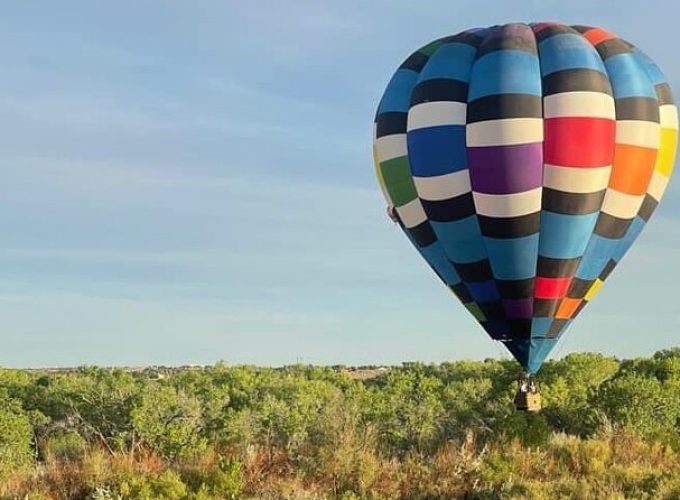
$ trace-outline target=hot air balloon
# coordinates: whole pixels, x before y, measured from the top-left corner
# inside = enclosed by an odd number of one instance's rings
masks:
[[[495,341],[501,341],[526,371],[522,387],[534,386],[533,377],[568,326],[592,299],[643,229],[663,196],[674,165],[679,121],[669,84],[655,63],[634,45],[603,29],[554,23],[512,24],[469,30],[433,41],[410,55],[392,75],[376,112],[374,132],[374,156],[377,176],[391,214],[432,269]],[[525,399],[519,406],[537,407]],[[530,395],[538,390],[523,390]]]

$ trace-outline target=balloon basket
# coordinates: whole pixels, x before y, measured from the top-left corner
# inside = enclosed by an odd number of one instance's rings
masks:
[[[517,411],[536,412],[540,411],[542,406],[541,401],[541,394],[538,386],[532,375],[525,375],[518,381],[518,389],[514,399],[514,404]]]

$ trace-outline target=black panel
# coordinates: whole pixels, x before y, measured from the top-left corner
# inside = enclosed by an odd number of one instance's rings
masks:
[[[613,271],[617,264],[617,262],[612,259],[610,259],[601,273],[599,277],[602,281],[606,280],[611,273]]]
[[[655,89],[656,93],[658,102],[659,105],[674,104],[674,100],[673,96],[672,91],[668,83],[656,84]]]
[[[557,71],[543,77],[542,82],[544,96],[565,92],[582,91],[601,92],[609,95],[613,95],[610,83],[606,75],[596,70],[589,69],[577,68]]]
[[[533,308],[533,317],[554,317],[556,313],[560,303],[560,299],[543,299],[535,298]]]
[[[493,278],[493,274],[488,259],[484,259],[473,263],[453,263],[455,269],[462,280],[466,282],[480,282],[487,281]]]
[[[473,302],[473,298],[464,283],[460,283],[452,286],[450,288],[457,297],[461,302],[466,303]]]
[[[537,276],[551,278],[575,276],[574,275],[582,258],[579,257],[571,259],[557,259],[545,257],[539,255],[537,267]]]
[[[487,54],[495,51],[507,49],[508,50],[517,50],[533,54],[537,54],[537,47],[534,39],[530,39],[526,37],[516,36],[502,36],[493,37],[489,39],[480,46],[477,56],[478,59]],[[529,29],[526,33],[530,33]]]
[[[376,120],[376,137],[379,138],[385,136],[406,133],[407,125],[407,112],[385,112],[377,115]]]
[[[624,41],[620,39],[616,38],[617,39],[612,39],[601,42],[595,46],[596,49],[601,58],[605,60],[616,55],[633,52],[631,46]]]
[[[467,112],[467,123],[482,121],[509,118],[542,118],[543,114],[542,100],[541,97],[524,94],[497,94],[479,98],[468,103]]]
[[[547,335],[548,338],[555,338],[561,332],[563,327],[567,324],[569,320],[563,319],[554,320],[549,329]]]
[[[571,28],[578,32],[582,34],[594,28],[590,26],[580,25],[572,25]]]
[[[630,226],[632,222],[632,219],[622,219],[602,212],[599,216],[595,226],[594,233],[607,238],[614,239],[618,239],[623,237]]]
[[[412,228],[406,229],[419,247],[424,247],[428,246],[433,243],[437,240],[435,233],[433,231],[429,222],[426,221]]]
[[[592,193],[576,193],[566,192],[544,187],[542,193],[542,208],[548,211],[561,214],[578,215],[589,214],[597,212],[601,209],[603,200],[607,189]]]
[[[468,32],[464,32],[454,35],[445,37],[439,40],[442,44],[451,43],[461,43],[470,45],[474,47],[478,47],[482,42],[483,38],[476,34]]]
[[[531,319],[512,319],[508,321],[510,332],[510,336],[514,339],[528,339],[531,337],[532,321]]]
[[[570,287],[567,294],[567,297],[572,298],[582,299],[590,288],[594,282],[594,280],[585,280],[578,278],[574,278],[571,283]]]
[[[431,221],[444,222],[459,220],[471,216],[475,214],[475,207],[472,193],[470,192],[450,199],[433,201],[429,200],[421,200],[425,212]]]
[[[496,280],[496,286],[502,299],[520,299],[533,297],[535,281],[534,277],[529,279],[519,280]]]
[[[653,98],[633,97],[621,98],[615,100],[616,120],[641,120],[659,123],[659,105],[657,100]]]
[[[538,43],[539,43],[546,39],[556,35],[563,34],[571,34],[576,33],[574,29],[568,26],[557,24],[543,29],[536,34],[536,39]]]
[[[646,222],[648,222],[652,214],[658,205],[658,201],[654,199],[650,194],[646,194],[640,209],[639,210],[638,215]]]
[[[504,310],[500,301],[494,301],[490,302],[478,302],[476,303],[485,316],[489,320],[502,320],[505,318],[505,314]]]
[[[491,217],[478,215],[478,218],[482,234],[489,237],[506,239],[509,238],[517,238],[526,236],[537,233],[540,227],[540,212],[536,212],[528,215],[507,218]]]
[[[429,58],[428,56],[420,52],[415,52],[408,57],[400,66],[399,69],[408,69],[419,73],[427,62]]]
[[[572,314],[571,318],[572,320],[578,316],[587,305],[588,303],[587,301],[583,300],[577,307]]]
[[[468,93],[468,84],[459,80],[442,78],[440,79],[428,79],[416,85],[412,92],[410,104],[412,106],[425,102],[442,101],[449,101],[466,102]]]

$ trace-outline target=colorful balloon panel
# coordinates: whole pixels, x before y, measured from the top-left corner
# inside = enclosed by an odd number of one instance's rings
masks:
[[[391,77],[376,113],[374,136],[374,156],[378,180],[392,213],[420,254],[493,339],[501,341],[528,372],[536,372],[567,327],[593,297],[640,233],[662,197],[674,166],[678,128],[677,112],[668,83],[655,63],[631,44],[602,29],[553,23],[517,24],[470,30],[434,41],[409,56]]]

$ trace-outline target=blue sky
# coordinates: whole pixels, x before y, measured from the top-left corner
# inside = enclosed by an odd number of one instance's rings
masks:
[[[550,20],[604,26],[637,44],[659,63],[678,94],[680,71],[674,42],[680,8],[667,1],[479,1],[475,2],[311,1],[153,1],[63,2],[21,1],[5,5],[0,20],[0,293],[0,364],[7,366],[45,366],[91,364],[255,363],[276,365],[295,362],[356,364],[507,356],[501,347],[489,340],[464,309],[437,280],[397,228],[384,216],[384,204],[373,175],[371,140],[373,111],[393,70],[409,52],[434,38],[472,27],[516,21]],[[677,305],[680,187],[673,181],[665,199],[633,250],[556,350],[557,355],[593,349],[627,358],[679,344],[680,316]]]

